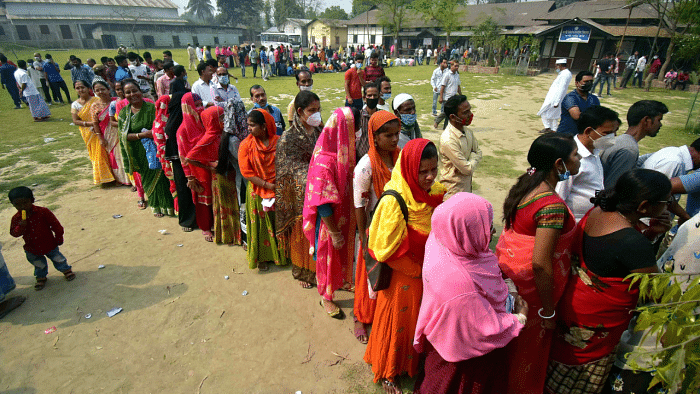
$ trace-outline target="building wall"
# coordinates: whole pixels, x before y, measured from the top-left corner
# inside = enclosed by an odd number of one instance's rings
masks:
[[[36,4],[26,3],[5,3],[6,10],[8,15],[32,17],[39,19],[40,16],[61,17],[69,17],[73,18],[83,16],[92,18],[99,17],[117,17],[121,15],[130,15],[162,19],[166,18],[179,19],[177,8],[133,7],[115,7],[103,5],[96,5],[69,3],[53,4],[45,3],[40,6]]]
[[[134,47],[134,34],[136,35],[138,47],[172,48],[185,46],[196,41],[202,45],[238,45],[241,41],[242,32],[238,29],[225,29],[202,26],[157,24],[159,25],[140,25],[135,27],[135,32],[131,34],[131,27],[115,23],[96,24],[92,23],[79,24],[72,21],[59,21],[28,20],[11,23],[0,23],[1,28],[0,41],[6,41],[39,48],[84,48],[88,49],[101,48],[123,44],[129,47]],[[17,27],[21,30],[25,28],[28,35],[21,38]],[[180,41],[178,47],[175,37]],[[111,41],[108,36],[114,36]]]
[[[363,24],[359,26],[348,26],[347,41],[347,45],[354,45],[361,44],[365,45],[376,44],[380,45],[384,44],[384,33],[382,27],[370,25],[366,28]],[[371,41],[372,35],[374,35],[374,41]]]
[[[347,46],[348,30],[346,27],[338,27],[330,26],[320,21],[315,21],[307,27],[308,31],[308,39],[309,45],[315,43],[320,46],[323,44],[323,38],[326,37],[326,45],[333,47],[343,47]],[[336,43],[336,36],[338,40]]]

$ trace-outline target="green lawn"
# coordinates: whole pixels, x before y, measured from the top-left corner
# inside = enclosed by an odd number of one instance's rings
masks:
[[[89,162],[78,128],[71,125],[70,106],[51,106],[52,120],[42,123],[34,123],[27,109],[15,110],[8,94],[3,91],[0,95],[0,124],[5,125],[0,150],[0,190],[4,195],[10,188],[20,185],[32,185],[46,203],[56,202],[62,193],[72,189],[62,187],[77,179],[90,179],[91,173]],[[435,66],[428,66],[387,68],[386,73],[392,80],[393,94],[408,93],[415,97],[421,128],[428,138],[436,138],[438,134],[432,128],[432,91],[428,82]],[[663,100],[671,109],[659,138],[642,140],[642,152],[648,152],[665,146],[688,144],[696,137],[681,130],[693,95],[687,92],[655,90],[643,97]],[[509,75],[482,75],[462,73],[462,82],[465,92],[470,98],[508,102],[509,89],[515,86],[528,89],[547,89],[552,78],[541,79]],[[231,69],[231,73],[239,78],[237,86],[249,108],[248,89],[254,84],[261,84],[266,88],[270,102],[286,112],[286,106],[297,92],[294,77],[276,77],[267,82],[251,78],[252,70],[247,68],[248,78],[240,78],[240,69]],[[314,74],[314,91],[321,97],[323,118],[327,119],[332,110],[344,104],[343,75],[339,73]],[[502,158],[510,159],[524,156],[522,152],[498,150],[495,156],[487,156],[479,170],[483,174],[514,179],[519,171],[506,165]],[[84,60],[90,57],[98,59],[102,56],[115,56],[117,51],[107,50],[41,50],[42,55],[50,52],[61,67],[72,53]],[[635,88],[615,92],[616,106],[603,99],[603,105],[609,105],[620,113],[623,119],[629,105],[638,99],[642,93]],[[36,50],[32,49],[3,46],[0,50],[13,61],[31,58]],[[524,121],[532,122],[537,119],[536,115],[517,109],[518,103],[511,103],[510,116],[521,116]],[[186,49],[173,50],[174,59],[181,64],[187,64]],[[162,50],[150,50],[154,58],[162,58]],[[62,71],[64,78],[70,86],[70,71]],[[7,208],[9,204],[3,197],[0,201],[0,209]],[[541,101],[545,94],[533,95],[533,100]],[[54,142],[45,143],[44,138],[54,138]],[[190,79],[194,80],[197,74],[194,70]]]

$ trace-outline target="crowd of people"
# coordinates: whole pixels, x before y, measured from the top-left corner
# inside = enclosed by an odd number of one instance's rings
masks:
[[[345,75],[346,103],[323,122],[320,97],[313,92],[313,74],[306,69],[295,72],[298,91],[285,114],[268,103],[263,85],[250,86],[253,108],[246,109],[238,90],[230,84],[229,70],[209,54],[202,59],[196,67],[200,79],[190,85],[184,67],[176,64],[167,50],[157,79],[157,62],[130,52],[103,61],[104,67],[83,67],[80,59],[72,59],[73,85],[77,98],[70,106],[74,121],[85,141],[96,185],[132,185],[141,210],[150,207],[155,217],[176,216],[183,232],[200,228],[206,241],[245,247],[249,268],[266,271],[273,265],[292,265],[292,277],[305,289],[317,288],[321,306],[330,318],[345,319],[345,312],[333,301],[336,291],[354,291],[354,336],[367,347],[364,358],[386,393],[401,393],[400,377],[418,375],[415,393],[569,393],[632,392],[651,381],[653,362],[647,372],[631,373],[632,366],[618,350],[634,347],[633,318],[639,291],[623,279],[632,273],[653,273],[670,269],[655,258],[675,213],[682,231],[697,221],[700,202],[700,138],[688,146],[672,147],[639,157],[639,140],[658,135],[667,107],[659,101],[639,100],[626,111],[627,132],[616,136],[623,123],[616,111],[587,101],[573,101],[572,131],[547,132],[532,141],[527,157],[530,166],[516,181],[503,203],[504,227],[494,253],[488,246],[495,234],[493,205],[472,192],[472,176],[483,156],[470,125],[474,115],[462,91],[455,60],[447,71],[447,59],[441,59],[432,88],[441,103],[445,126],[438,145],[420,135],[413,96],[401,92],[392,98],[391,83],[372,54],[363,70],[365,55],[359,52]],[[18,211],[12,220],[11,235],[24,238],[28,261],[35,267],[36,291],[46,286],[47,256],[69,281],[76,277],[57,247],[63,243],[63,228],[50,210],[35,205],[30,188],[14,188],[8,197]],[[576,76],[576,96],[590,91],[593,75],[585,70]],[[696,239],[674,239],[668,250],[678,250]],[[688,193],[687,209],[679,207],[677,195]],[[9,300],[0,305],[2,314],[18,302]]]

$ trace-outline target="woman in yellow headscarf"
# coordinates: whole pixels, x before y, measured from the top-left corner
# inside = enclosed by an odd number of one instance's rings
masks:
[[[367,363],[372,364],[375,382],[381,381],[386,392],[401,393],[401,389],[397,386],[397,377],[406,371],[410,377],[415,375],[419,357],[412,345],[422,294],[421,272],[426,242],[431,229],[431,218],[433,210],[441,203],[446,189],[435,180],[437,173],[437,150],[434,144],[426,139],[418,138],[408,142],[401,153],[392,172],[391,180],[385,185],[384,190],[396,190],[407,204],[409,218],[405,218],[396,198],[389,196],[379,202],[369,230],[368,249],[373,258],[388,265],[392,270],[389,287],[378,292],[374,321],[364,359]]]

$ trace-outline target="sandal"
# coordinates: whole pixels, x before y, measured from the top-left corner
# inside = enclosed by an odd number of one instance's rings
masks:
[[[346,282],[339,290],[345,291],[353,293],[355,292],[355,287],[353,284]]]
[[[367,344],[368,342],[368,336],[364,324],[356,320],[355,319],[354,334],[355,336],[358,341],[363,344]]]
[[[213,242],[214,238],[214,234],[210,231],[204,231],[203,233],[205,241],[209,242]]]
[[[181,227],[181,230],[184,232],[192,232],[194,229],[190,227]]]
[[[299,281],[300,286],[305,289],[309,289],[313,288],[313,284],[312,284],[308,282],[303,281]]]
[[[131,187],[131,192],[136,192],[137,190],[138,189],[134,186]]]
[[[139,200],[137,204],[140,210],[146,209],[147,206],[145,205],[147,204],[146,200]]]
[[[336,305],[336,309],[332,311],[326,311],[326,312],[330,317],[335,319],[342,320],[345,318],[345,315],[341,308]],[[324,310],[325,312],[325,306],[323,300],[322,301],[321,299],[320,304]]]
[[[36,291],[42,290],[45,286],[47,282],[47,278],[37,278],[35,283],[34,288]]]
[[[72,272],[72,270],[63,271],[64,277],[67,280],[65,281],[70,281],[74,280],[76,276],[75,273]]]
[[[259,271],[268,271],[269,269],[268,263],[266,262],[260,262],[259,261],[258,266]]]

